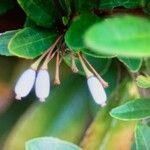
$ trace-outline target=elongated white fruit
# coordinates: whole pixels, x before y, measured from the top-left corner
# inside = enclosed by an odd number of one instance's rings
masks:
[[[20,77],[16,84],[15,88],[16,98],[17,99],[21,100],[21,98],[27,96],[31,90],[34,84],[36,75],[36,71],[32,69],[27,69]]]
[[[47,70],[41,70],[43,69],[39,70],[39,72],[38,72],[36,81],[35,85],[35,89],[36,95],[42,103],[43,102],[45,101],[45,100],[48,96],[50,92],[50,79],[49,74]]]
[[[104,89],[102,85],[99,80],[95,77],[93,76],[90,77],[90,79],[89,77],[87,81],[89,89],[93,98],[97,104],[101,105],[103,108],[106,104],[107,97]]]

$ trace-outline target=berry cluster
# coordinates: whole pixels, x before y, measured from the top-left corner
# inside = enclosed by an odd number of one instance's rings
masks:
[[[64,55],[65,55],[66,51],[67,50],[61,51],[61,49],[56,47],[58,44],[58,42],[60,46],[60,42],[62,43],[63,36],[61,35],[51,47],[40,57],[31,65],[30,69],[28,69],[22,74],[17,83],[15,87],[16,99],[20,99],[19,100],[23,97],[27,96],[29,94],[35,83],[35,91],[36,95],[42,103],[49,96],[50,90],[50,77],[48,71],[48,64],[52,58],[56,55],[56,68],[54,84],[60,84],[59,73],[59,67]],[[104,106],[106,105],[107,96],[106,95],[104,88],[108,87],[108,83],[103,80],[102,78],[96,71],[84,56],[80,52],[74,55],[71,51],[70,57],[71,56],[72,63],[71,67],[73,72],[78,72],[78,69],[75,63],[74,57],[76,57],[79,59],[84,71],[87,78],[87,83],[92,96],[95,102],[103,107]],[[44,58],[44,61],[40,68],[39,67],[40,63]],[[64,45],[63,43],[62,46]]]

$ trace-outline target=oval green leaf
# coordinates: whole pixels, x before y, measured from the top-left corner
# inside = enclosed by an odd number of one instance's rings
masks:
[[[100,20],[97,16],[87,13],[89,14],[85,14],[75,17],[72,23],[71,24],[71,25],[65,35],[65,41],[68,47],[73,50],[78,51],[82,49],[85,49],[86,48],[83,40],[85,31],[92,25],[96,22]]]
[[[43,138],[38,138],[31,140],[26,143],[26,150],[80,150],[82,149],[77,146],[71,143],[55,138],[51,137],[41,137]]]
[[[131,72],[135,72],[139,71],[139,70],[141,67],[143,59],[137,58],[122,57],[121,57],[118,57],[119,60],[126,66],[127,66],[127,67]]]
[[[122,120],[137,120],[145,118],[150,117],[150,99],[138,99],[136,100],[135,100],[128,102],[123,105],[117,107],[111,110],[110,115],[115,118]]]
[[[10,41],[8,46],[10,53],[17,56],[29,59],[32,59],[40,55],[52,45],[55,41],[57,37],[57,33],[53,32],[49,32],[46,30],[41,30],[34,28],[24,28],[24,29],[18,32]]]
[[[35,22],[37,23],[35,24],[45,27],[50,27],[54,24],[55,20],[56,13],[54,4],[52,0],[41,1],[37,0],[18,0],[19,5],[20,5],[25,12],[26,12],[27,16]]]
[[[149,57],[150,55],[150,47],[149,49],[150,43],[149,45],[150,37],[150,21],[147,19],[141,17],[126,15],[119,15],[121,16],[116,16],[112,18],[108,18],[101,22],[94,25],[86,32],[85,37],[85,42],[89,49],[98,54],[102,53],[107,54],[123,56],[142,57]]]

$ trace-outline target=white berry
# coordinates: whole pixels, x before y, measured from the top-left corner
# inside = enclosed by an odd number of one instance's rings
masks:
[[[104,89],[101,83],[96,77],[92,76],[93,77],[88,78],[87,83],[92,96],[95,102],[103,107],[104,105],[105,107],[106,103],[107,97]]]
[[[33,87],[35,80],[36,75],[36,71],[32,69],[29,69],[27,70],[22,74],[17,82],[15,87],[16,99],[20,99],[19,100],[23,97],[27,96]]]
[[[35,89],[36,95],[39,99],[39,100],[43,102],[44,100],[45,102],[45,99],[49,96],[50,90],[50,79],[49,74],[47,70],[41,70],[43,69],[39,70],[38,74],[37,75],[35,86]]]

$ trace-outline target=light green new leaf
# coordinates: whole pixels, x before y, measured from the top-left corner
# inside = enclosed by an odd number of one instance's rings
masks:
[[[48,31],[46,30],[41,30],[34,28],[24,28],[24,29],[18,32],[11,40],[8,46],[10,53],[17,56],[29,59],[32,59],[40,55],[41,54],[51,46],[55,41],[57,37],[57,33]]]
[[[0,55],[10,56],[13,55],[9,52],[8,48],[8,44],[11,39],[18,31],[16,30],[17,31],[13,30],[15,31],[9,31],[2,33],[2,35],[0,37]]]
[[[72,49],[76,51],[78,51],[82,49],[85,49],[86,48],[83,40],[85,31],[92,25],[96,22],[100,20],[97,16],[90,14],[82,14],[84,15],[77,16],[73,21],[71,24],[70,28],[68,30],[65,35],[65,41],[67,45],[70,49]]]
[[[134,58],[124,57],[118,57],[119,60],[125,65],[126,65],[131,72],[137,72],[141,67],[142,63],[142,59],[138,58]]]
[[[115,118],[122,120],[136,120],[145,118],[150,117],[150,99],[146,99],[142,98],[143,99],[139,99],[128,102],[111,110],[110,115]]]
[[[102,53],[107,54],[123,56],[142,57],[149,57],[150,55],[150,42],[149,44],[150,38],[150,21],[147,19],[141,17],[126,15],[121,15],[110,18],[108,18],[92,26],[85,34],[85,42],[89,49],[98,54]]]
[[[18,0],[19,5],[20,5],[25,12],[26,12],[27,16],[35,22],[37,23],[35,24],[45,27],[50,27],[54,24],[56,15],[55,7],[53,1],[51,0],[43,0],[45,1],[37,0]]]
[[[142,88],[150,88],[150,76],[145,76],[141,75],[137,77],[136,82],[137,80],[137,85]]]
[[[141,6],[142,2],[142,0],[101,0],[99,3],[99,8],[104,9],[112,9],[116,7],[122,6],[126,8],[135,8]]]
[[[140,124],[138,126],[137,124],[135,136],[135,140],[136,150],[149,150],[150,148],[150,137],[149,139],[150,131],[150,127],[147,125],[146,125],[142,124],[144,125]]]
[[[41,137],[43,138],[38,138],[31,140],[26,143],[26,150],[80,150],[82,149],[77,146],[71,143],[55,138],[51,137]]]

